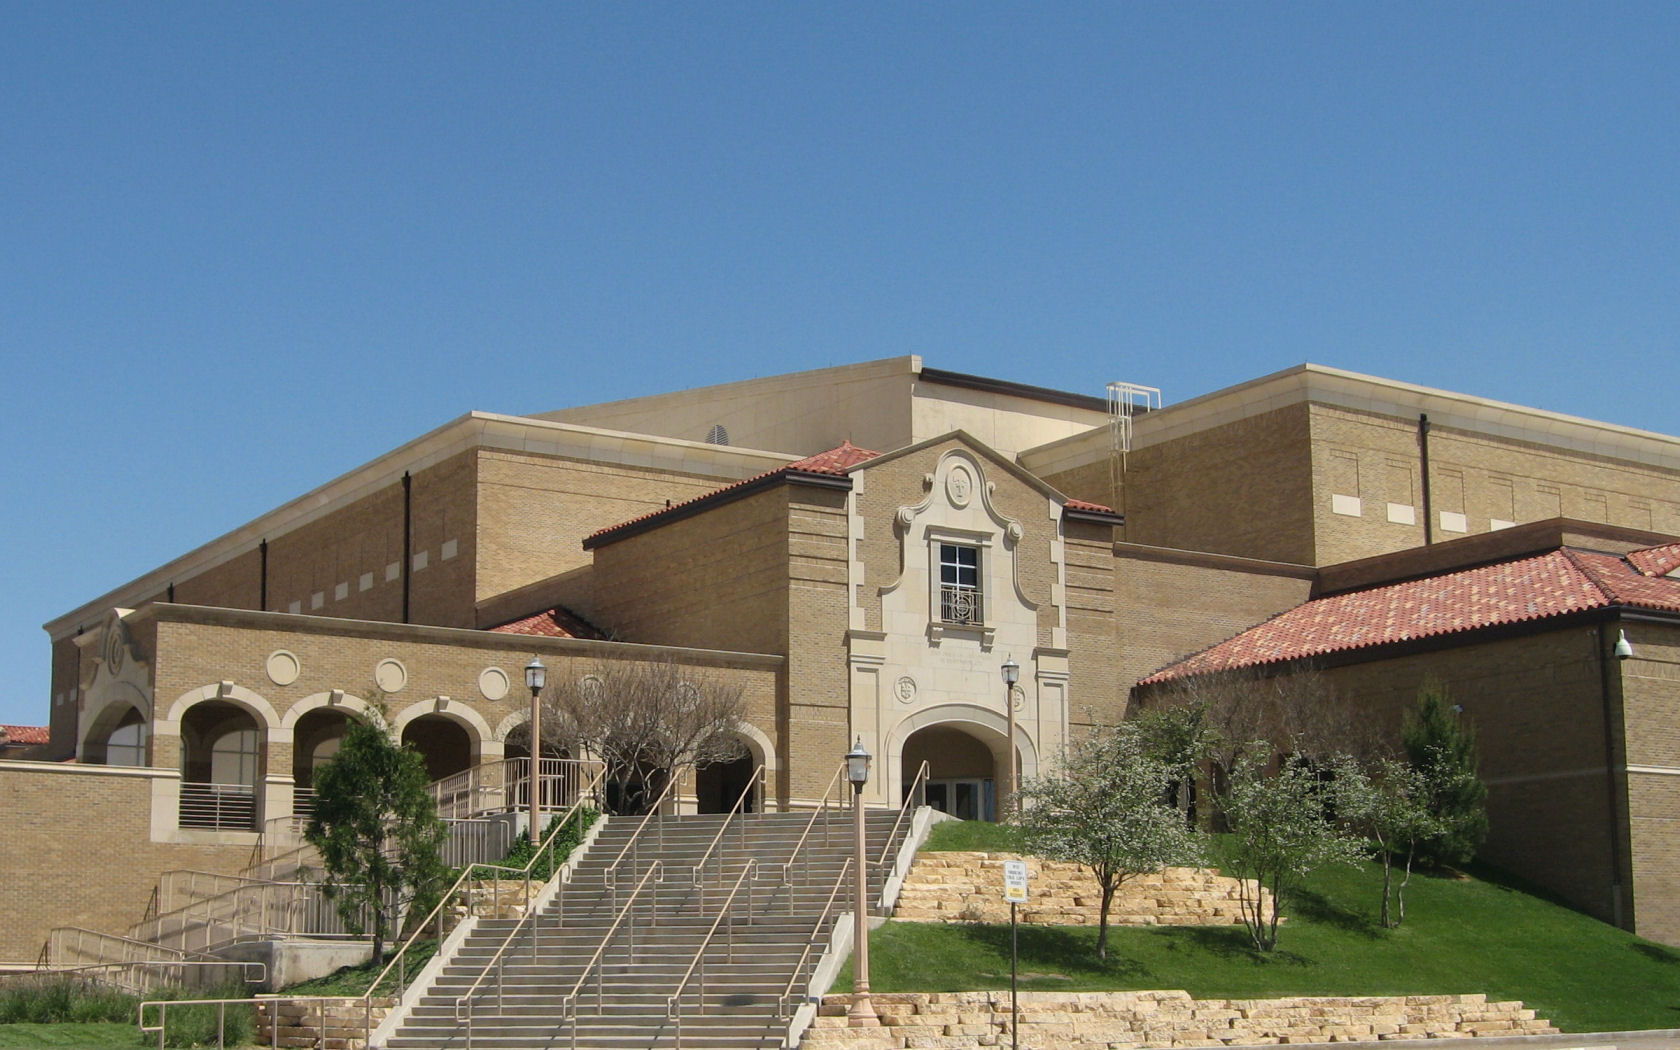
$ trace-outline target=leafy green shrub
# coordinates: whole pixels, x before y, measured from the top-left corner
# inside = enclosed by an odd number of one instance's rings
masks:
[[[559,814],[551,818],[544,830],[544,839],[554,833],[552,849],[544,849],[542,855],[532,868],[531,877],[543,883],[552,877],[558,866],[563,865],[599,816],[593,808],[583,808],[555,834],[561,818]],[[508,853],[501,863],[504,867],[522,868],[531,860],[534,848],[528,835],[523,833],[515,839]],[[485,871],[486,877],[493,877],[498,873]]]

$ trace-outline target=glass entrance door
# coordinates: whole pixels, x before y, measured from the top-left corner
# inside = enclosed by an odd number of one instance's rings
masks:
[[[992,779],[966,778],[930,779],[927,785],[927,804],[933,808],[964,820],[995,821],[995,787]]]

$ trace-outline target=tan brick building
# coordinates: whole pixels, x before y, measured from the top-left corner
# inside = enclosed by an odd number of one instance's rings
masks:
[[[1328,567],[1565,516],[1647,533],[1680,534],[1680,440],[1307,365],[1166,408],[1122,386],[1103,399],[936,370],[906,357],[522,417],[472,412],[46,624],[52,643],[51,741],[41,761],[0,763],[0,790],[31,803],[30,834],[8,840],[0,871],[27,891],[16,912],[48,914],[58,859],[34,838],[68,833],[134,842],[132,865],[79,914],[87,925],[119,929],[144,908],[144,886],[166,867],[235,868],[263,821],[288,815],[347,719],[382,695],[394,727],[441,775],[513,753],[528,703],[520,668],[535,655],[567,677],[611,661],[674,660],[689,675],[739,683],[750,704],[744,744],[768,772],[767,806],[801,806],[818,797],[853,739],[878,756],[870,800],[894,803],[925,759],[938,803],[967,817],[993,814],[1002,761],[1037,773],[1082,724],[1123,717],[1138,679],[1309,599]],[[0,936],[0,963],[30,959],[42,932],[22,924]],[[1662,799],[1673,778],[1641,775],[1638,795]],[[716,783],[687,785],[687,807],[722,796]],[[1009,658],[1021,677],[1008,701],[999,671]],[[110,809],[76,801],[109,785]],[[1675,699],[1654,676],[1652,712]],[[1641,766],[1680,768],[1654,751]]]

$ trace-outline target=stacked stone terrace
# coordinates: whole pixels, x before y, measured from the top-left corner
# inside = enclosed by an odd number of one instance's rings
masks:
[[[1128,1050],[1146,1048],[1535,1035],[1556,1033],[1556,1029],[1520,1002],[1490,1002],[1481,994],[1378,997],[1305,997],[1264,1000],[1192,999],[1186,992],[1177,990],[1097,993],[1021,993],[1019,1045],[1037,1050]],[[848,996],[829,996],[801,1044],[803,1050],[930,1050],[1009,1045],[1010,998],[1007,990],[951,993],[891,993],[871,996],[883,1026],[874,1028],[847,1028]]]
[[[904,921],[1009,922],[1009,907],[1001,892],[1004,861],[1026,859],[1030,878],[1030,900],[1018,909],[1020,922],[1050,925],[1098,925],[1100,892],[1094,877],[1077,865],[1001,852],[920,853],[899,897],[893,917]],[[1157,875],[1137,875],[1124,882],[1111,907],[1110,922],[1116,925],[1229,925],[1241,922],[1238,881],[1204,869],[1174,868]]]

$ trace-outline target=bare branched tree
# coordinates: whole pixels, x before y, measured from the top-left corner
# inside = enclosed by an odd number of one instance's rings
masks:
[[[609,810],[621,814],[642,812],[672,779],[693,768],[740,757],[744,701],[740,685],[723,683],[671,662],[601,664],[580,678],[558,681],[545,701],[544,739],[559,742],[574,754],[591,753],[606,763]]]
[[[1327,677],[1311,667],[1286,674],[1264,675],[1247,672],[1202,675],[1177,681],[1152,705],[1158,707],[1197,706],[1203,711],[1210,742],[1207,751],[1214,794],[1223,798],[1237,769],[1247,761],[1269,762],[1274,754],[1292,754],[1317,762],[1344,753],[1365,760],[1381,752],[1372,722],[1339,698]],[[1268,748],[1273,754],[1258,754]]]

